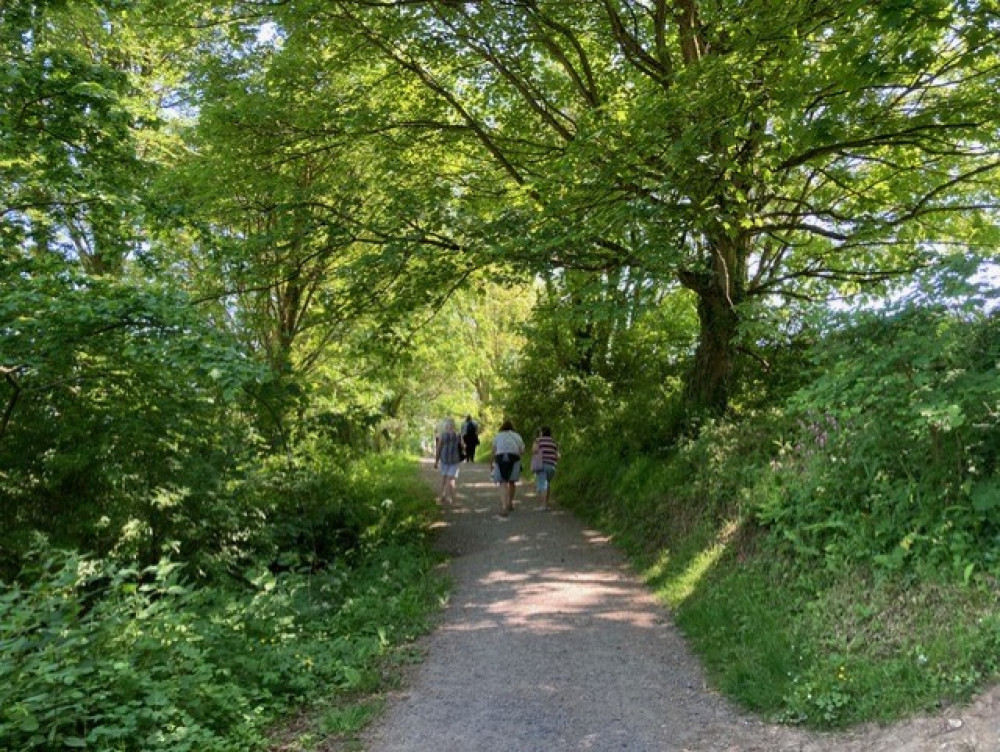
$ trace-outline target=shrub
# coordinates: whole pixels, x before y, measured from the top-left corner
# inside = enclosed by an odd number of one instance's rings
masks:
[[[81,748],[142,752],[246,752],[267,747],[267,729],[287,712],[312,702],[377,686],[379,662],[389,648],[410,640],[427,628],[426,614],[438,604],[443,583],[428,574],[437,561],[425,538],[430,490],[401,479],[398,460],[373,460],[353,481],[355,490],[372,492],[370,524],[358,534],[361,546],[316,571],[273,571],[264,563],[243,571],[240,586],[198,583],[184,575],[185,567],[167,560],[140,570],[109,561],[43,548],[34,551],[17,581],[0,587],[0,749],[43,750]],[[377,492],[402,492],[395,500]]]
[[[983,316],[970,320],[943,309],[911,309],[886,320],[872,316],[852,328],[834,335],[815,356],[816,380],[798,392],[789,405],[785,430],[775,462],[758,472],[753,496],[758,517],[800,556],[823,559],[835,567],[848,560],[873,560],[881,567],[897,571],[910,562],[950,567],[968,577],[974,569],[994,569],[1000,562],[1000,497],[995,470],[1000,428],[1000,379],[996,378],[1000,352],[1000,320]]]

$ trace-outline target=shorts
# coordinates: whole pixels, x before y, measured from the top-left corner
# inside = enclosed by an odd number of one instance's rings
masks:
[[[440,463],[439,467],[441,476],[457,478],[459,469],[459,463],[452,464]]]
[[[493,482],[514,482],[518,481],[520,477],[521,467],[520,456],[513,454],[502,454],[494,456],[494,466],[492,476]]]
[[[548,489],[556,470],[555,466],[549,463],[545,463],[542,470],[535,472],[536,487],[539,492],[543,492]]]

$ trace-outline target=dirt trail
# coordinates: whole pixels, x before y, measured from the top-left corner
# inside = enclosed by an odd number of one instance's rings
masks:
[[[564,510],[540,511],[529,486],[521,483],[514,512],[506,519],[497,517],[497,493],[483,466],[462,465],[457,505],[445,509],[439,544],[450,556],[455,588],[443,622],[425,641],[426,657],[404,690],[390,699],[385,715],[364,736],[368,752],[563,752],[623,750],[634,752],[793,752],[1000,752],[1000,690],[990,693],[971,706],[885,728],[867,727],[832,736],[767,724],[740,712],[707,687],[702,671],[664,609],[657,604],[615,548]],[[430,483],[439,482],[429,462],[424,465]]]

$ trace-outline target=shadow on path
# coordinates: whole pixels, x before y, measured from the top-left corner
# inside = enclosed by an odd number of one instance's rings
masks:
[[[424,641],[426,656],[409,687],[390,700],[384,716],[364,737],[369,752],[574,752],[581,750],[776,752],[780,750],[807,752],[878,750],[992,749],[988,747],[911,746],[878,730],[838,736],[812,734],[780,726],[766,725],[736,710],[706,686],[700,667],[669,619],[608,540],[558,508],[558,480],[554,489],[555,510],[541,512],[530,485],[521,482],[513,512],[506,518],[498,517],[499,492],[489,479],[486,465],[461,465],[457,504],[443,506],[438,546],[450,556],[449,570],[455,586],[442,625]],[[440,481],[429,460],[422,469],[436,490]]]

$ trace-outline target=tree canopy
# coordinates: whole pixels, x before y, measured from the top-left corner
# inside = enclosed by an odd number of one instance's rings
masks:
[[[274,16],[290,42],[302,34],[342,53],[337,66],[378,72],[380,92],[389,92],[393,107],[373,120],[366,97],[364,117],[340,121],[358,142],[391,133],[410,152],[435,153],[428,177],[451,187],[450,196],[433,195],[465,220],[450,220],[443,232],[488,265],[500,254],[542,274],[561,269],[641,275],[653,284],[683,286],[696,294],[701,335],[688,380],[687,397],[695,409],[724,409],[741,328],[768,315],[775,304],[850,294],[861,287],[904,279],[918,269],[992,249],[996,192],[997,16],[992,4],[955,2],[793,3],[654,1],[464,3],[442,2],[342,2],[284,5]],[[452,170],[460,154],[461,179]]]
[[[665,0],[454,2],[443,0],[303,0],[287,3],[219,2],[191,7],[155,2],[40,3],[17,0],[3,6],[0,148],[3,275],[3,449],[19,468],[18,502],[92,482],[117,499],[133,470],[77,460],[46,465],[66,445],[56,416],[74,413],[114,447],[155,440],[138,426],[198,404],[241,449],[262,446],[289,456],[310,435],[393,442],[444,409],[498,416],[543,391],[557,404],[598,409],[615,390],[638,389],[637,413],[668,402],[675,420],[653,444],[675,439],[680,425],[765,399],[797,381],[786,366],[824,331],[813,322],[836,306],[964,283],[996,255],[998,12],[993,2],[789,2]],[[181,441],[169,446],[194,473],[197,450]],[[221,484],[231,470],[223,453],[212,471]]]
[[[935,629],[941,580],[981,585],[992,614],[1000,565],[1000,317],[997,313],[1000,174],[1000,7],[993,0],[423,0],[0,0],[0,645],[0,736],[18,750],[115,744],[120,749],[264,748],[276,717],[335,685],[352,692],[374,685],[386,645],[407,639],[435,596],[427,539],[430,493],[400,481],[413,467],[385,450],[421,451],[441,417],[476,416],[485,446],[506,417],[527,437],[549,424],[562,447],[558,492],[645,552],[661,551],[657,567],[707,608],[702,637],[739,646],[718,661],[740,683],[766,662],[773,709],[794,720],[862,717],[887,675],[899,676],[900,697],[940,700],[996,674],[997,619],[954,608],[957,643],[890,623],[891,641],[870,640],[869,602],[895,613],[907,601]],[[859,644],[899,657],[894,674],[874,655],[870,686],[844,674]],[[747,596],[781,589],[781,608],[746,609]],[[843,608],[867,577],[893,586]],[[752,666],[746,633],[767,636],[766,657]],[[916,579],[937,610],[908,599]],[[807,599],[829,585],[826,604]]]

